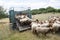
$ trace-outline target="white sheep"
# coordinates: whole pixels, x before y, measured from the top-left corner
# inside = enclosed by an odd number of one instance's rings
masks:
[[[60,26],[60,21],[58,21],[54,22],[54,24],[52,26],[53,31],[54,33],[59,30]]]
[[[41,33],[45,35],[46,37],[46,34],[50,32],[51,28],[47,27],[36,27],[35,31],[38,36],[40,32]]]
[[[34,34],[35,32],[36,27],[39,27],[41,25],[36,23],[37,22],[32,22],[31,25],[31,29]]]
[[[31,21],[33,19],[31,19],[26,16],[25,17],[25,18],[20,19],[20,22],[23,22],[28,20]]]
[[[52,16],[54,17],[50,17],[49,20],[50,21],[54,21],[54,22],[60,18],[57,16]]]
[[[20,25],[30,25],[32,20],[33,19],[31,19],[25,15],[20,15],[19,19],[18,19],[20,23]]]
[[[20,16],[21,19],[26,18],[24,17],[28,15],[22,15],[24,14],[20,15]]]
[[[51,28],[47,27],[43,27],[40,25],[43,25],[38,22],[32,22],[31,24],[31,28],[32,32],[37,34],[41,33],[45,35],[50,32]]]
[[[48,27],[49,26],[49,22],[47,20],[43,22],[44,23],[39,26],[43,27]]]

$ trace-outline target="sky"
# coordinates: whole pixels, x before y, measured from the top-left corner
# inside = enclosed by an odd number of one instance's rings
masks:
[[[0,6],[2,6],[6,9],[8,10],[12,7],[19,8],[24,8],[22,7],[28,8],[26,7],[31,7],[31,9],[36,9],[41,8],[45,8],[49,6],[51,6],[55,8],[60,8],[60,0],[0,0]]]

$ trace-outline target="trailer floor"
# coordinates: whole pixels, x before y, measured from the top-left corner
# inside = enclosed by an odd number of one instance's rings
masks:
[[[19,26],[21,25],[17,22],[16,23],[18,28],[20,32],[23,31],[30,29],[31,29],[30,25]]]
[[[27,26],[19,26],[19,31],[24,31],[30,29],[31,27],[30,28],[27,24]]]

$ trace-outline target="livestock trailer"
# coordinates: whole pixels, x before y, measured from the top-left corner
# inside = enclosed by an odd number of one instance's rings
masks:
[[[9,19],[11,24],[13,25],[11,27],[14,31],[14,29],[18,29],[19,31],[23,31],[31,28],[30,27],[29,25],[22,26],[21,27],[19,23],[15,18],[16,13],[17,14],[21,14],[25,13],[30,19],[32,19],[32,15],[31,14],[30,8],[29,8],[25,10],[20,10],[18,11],[13,8],[14,9],[10,9],[9,12]]]

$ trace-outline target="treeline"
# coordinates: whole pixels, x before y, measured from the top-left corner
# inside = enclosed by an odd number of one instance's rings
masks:
[[[51,12],[56,13],[60,13],[60,9],[56,9],[52,7],[48,6],[50,7],[44,8],[35,9],[31,10],[32,15],[45,13],[53,13]],[[8,16],[5,9],[1,6],[0,7],[0,19],[3,18],[9,17]]]
[[[8,16],[6,13],[6,9],[5,11],[4,9],[1,5],[0,8],[0,19],[3,18],[9,17]]]
[[[60,13],[60,9],[56,9],[52,7],[48,6],[50,7],[44,8],[35,9],[31,10],[31,12],[33,15],[37,14],[48,13],[52,13],[50,12],[56,13]]]

